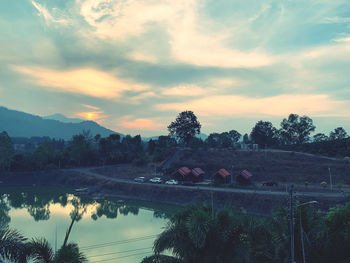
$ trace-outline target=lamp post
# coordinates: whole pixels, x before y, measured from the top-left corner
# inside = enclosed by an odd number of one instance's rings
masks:
[[[301,237],[302,254],[303,258],[303,263],[306,263],[305,254],[303,235],[303,231],[301,217],[301,213],[300,211],[299,216],[300,231]],[[306,205],[318,203],[317,201],[308,201],[310,202],[303,203],[296,206],[296,207],[300,207]]]

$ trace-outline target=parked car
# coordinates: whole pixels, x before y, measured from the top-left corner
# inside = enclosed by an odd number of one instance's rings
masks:
[[[138,177],[134,178],[134,181],[137,182],[145,182],[145,177]]]
[[[158,177],[153,177],[155,178],[151,178],[149,181],[153,183],[162,183],[162,179]]]
[[[165,184],[172,185],[177,185],[178,183],[179,182],[173,179],[170,180],[166,181]]]

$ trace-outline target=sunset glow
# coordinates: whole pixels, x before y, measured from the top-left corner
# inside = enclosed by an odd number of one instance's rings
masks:
[[[193,110],[201,122],[211,124],[202,126],[203,133],[220,132],[235,128],[242,133],[249,132],[252,126],[261,119],[271,121],[278,126],[282,118],[293,112],[302,115],[307,115],[314,119],[318,132],[329,132],[335,125],[350,130],[349,108],[350,98],[350,80],[347,72],[350,62],[350,18],[344,14],[350,13],[350,7],[345,0],[327,1],[248,1],[238,0],[232,1],[164,0],[154,1],[82,0],[76,1],[20,0],[21,10],[16,7],[17,1],[2,3],[0,14],[2,37],[0,55],[1,62],[0,105],[41,116],[58,113],[96,122],[114,131],[149,136],[167,133],[167,126],[181,110]]]

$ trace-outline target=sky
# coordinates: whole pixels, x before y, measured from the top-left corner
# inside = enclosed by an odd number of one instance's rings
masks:
[[[242,133],[249,133],[258,120],[270,121],[278,127],[282,119],[293,113],[310,116],[316,126],[316,132],[328,133],[335,128],[341,126],[350,133],[350,4],[347,0],[151,0],[18,0],[0,2],[0,105],[40,116],[62,113],[68,117],[93,120],[106,127],[125,134],[149,136],[167,134],[167,127],[181,111],[192,110],[202,125],[202,133],[222,132],[234,129]]]

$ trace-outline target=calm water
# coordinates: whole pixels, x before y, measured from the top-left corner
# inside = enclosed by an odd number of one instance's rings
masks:
[[[73,211],[78,210],[80,215],[77,222],[75,222],[70,236],[69,241],[77,243],[88,258],[90,262],[114,262],[123,263],[140,262],[143,257],[152,254],[151,250],[155,236],[161,232],[166,223],[168,217],[178,208],[116,199],[95,201],[87,197],[78,197],[53,188],[24,188],[20,189],[8,188],[0,188],[1,193],[0,206],[0,221],[2,225],[7,225],[18,230],[27,238],[44,237],[49,241],[53,248],[61,246],[70,223]]]

